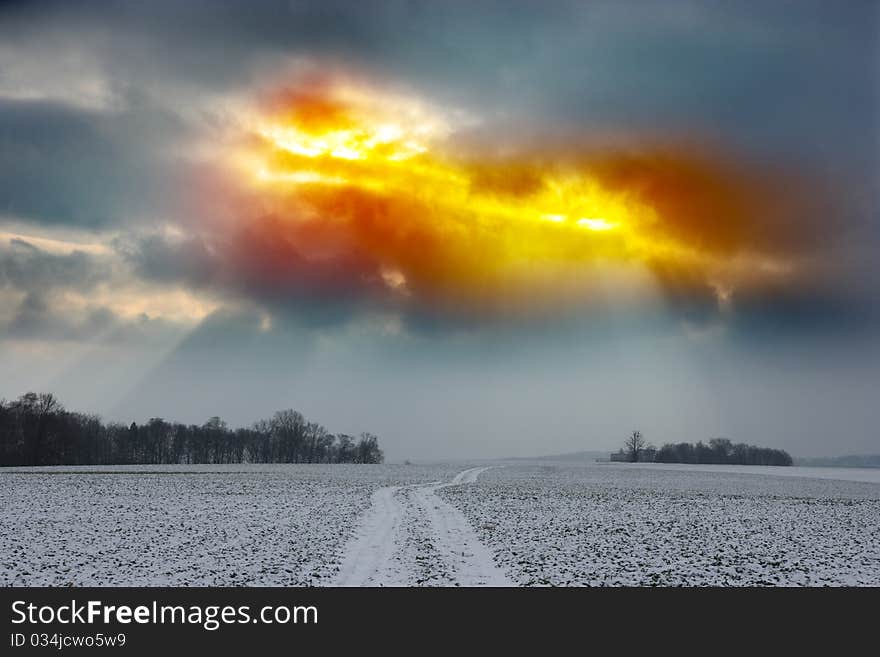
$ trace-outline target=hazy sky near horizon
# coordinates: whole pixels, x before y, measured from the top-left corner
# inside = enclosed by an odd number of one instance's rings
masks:
[[[614,448],[636,427],[654,444],[722,436],[811,456],[880,451],[880,352],[878,314],[880,163],[880,10],[876,2],[422,2],[405,0],[362,2],[12,2],[0,7],[0,397],[13,398],[29,390],[53,391],[67,407],[126,422],[154,417],[199,423],[216,414],[239,427],[291,406],[335,432],[377,432],[390,460],[534,455]]]

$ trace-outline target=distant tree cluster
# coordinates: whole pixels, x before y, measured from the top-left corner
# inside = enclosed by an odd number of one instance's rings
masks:
[[[611,461],[707,464],[765,465],[791,466],[794,460],[786,451],[749,445],[742,443],[733,444],[728,438],[713,438],[706,444],[700,441],[695,444],[683,442],[674,444],[668,443],[657,449],[646,442],[640,431],[633,431],[625,441],[623,447],[616,454],[612,454]]]
[[[249,428],[231,429],[217,416],[202,425],[188,425],[152,418],[145,425],[105,423],[97,416],[67,411],[52,394],[27,393],[14,401],[0,400],[0,466],[56,465],[157,464],[305,463],[382,463],[384,458],[375,435],[363,432],[358,438],[344,434],[331,434],[323,426],[306,420],[299,412],[292,410],[279,411],[270,419],[259,421]]]
[[[672,463],[761,465],[791,466],[794,462],[792,458],[786,451],[777,449],[759,447],[742,443],[735,444],[725,438],[713,438],[706,444],[700,441],[695,444],[687,443],[665,444],[656,452],[655,462]]]

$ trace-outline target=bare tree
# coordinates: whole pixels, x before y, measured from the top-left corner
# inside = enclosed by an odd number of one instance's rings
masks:
[[[31,465],[42,465],[47,464],[47,444],[49,436],[49,426],[54,414],[63,412],[63,408],[58,400],[50,393],[38,393],[29,392],[22,396],[14,405],[17,409],[25,415],[30,421],[26,423],[27,428],[25,434],[29,440],[31,447]]]
[[[628,455],[628,460],[631,462],[638,462],[640,453],[645,447],[646,443],[640,431],[634,430],[624,443],[624,453]]]
[[[341,463],[354,462],[356,455],[356,447],[354,438],[352,436],[345,434],[338,434],[337,439],[335,462]]]
[[[382,451],[378,446],[378,438],[374,435],[368,432],[360,433],[360,438],[355,448],[356,452],[355,463],[370,463],[375,464],[384,462],[384,456]]]
[[[302,414],[291,409],[276,412],[270,422],[273,438],[279,452],[279,457],[275,461],[293,463],[303,461],[303,446],[306,430],[306,421]]]

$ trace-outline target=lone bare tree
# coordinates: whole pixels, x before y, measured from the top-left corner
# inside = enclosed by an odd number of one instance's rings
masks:
[[[645,447],[646,443],[640,431],[634,430],[624,443],[624,453],[628,455],[628,460],[631,462],[638,462],[640,453]]]

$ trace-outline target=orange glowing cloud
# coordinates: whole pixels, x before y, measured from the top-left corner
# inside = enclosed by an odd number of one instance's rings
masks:
[[[501,155],[457,148],[454,135],[471,118],[436,108],[419,99],[385,91],[348,78],[321,77],[294,85],[272,94],[246,117],[248,137],[230,155],[239,196],[251,199],[235,230],[230,261],[266,283],[330,295],[365,295],[463,312],[526,312],[569,305],[589,296],[605,269],[655,272],[659,283],[697,279],[727,300],[734,289],[797,276],[801,250],[816,238],[809,199],[781,175],[767,175],[732,166],[725,158],[678,147],[636,153],[552,148]]]

